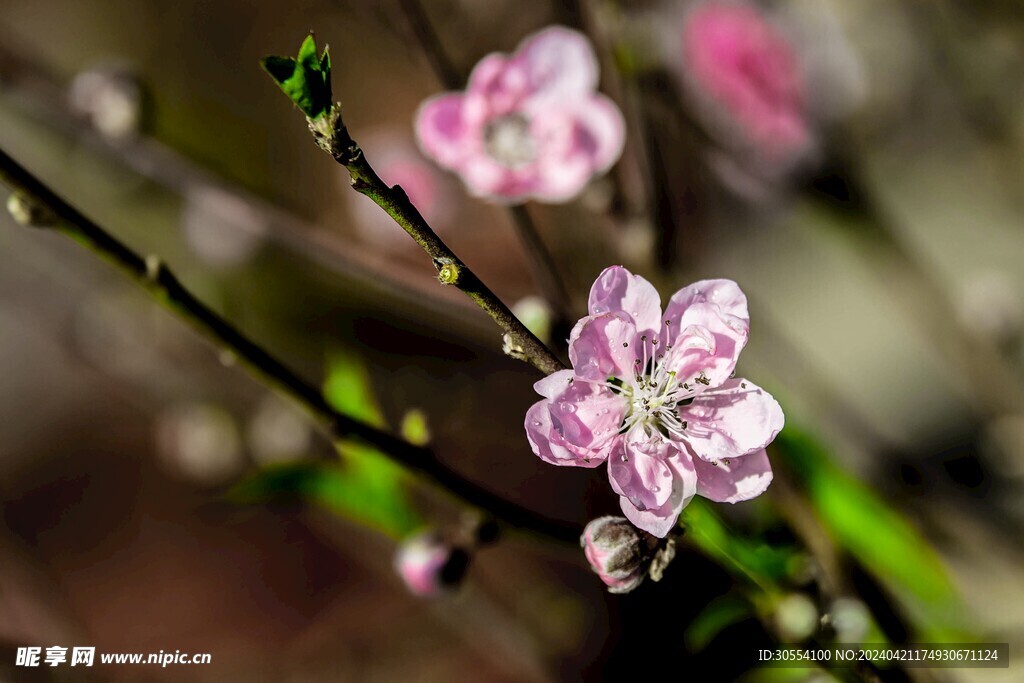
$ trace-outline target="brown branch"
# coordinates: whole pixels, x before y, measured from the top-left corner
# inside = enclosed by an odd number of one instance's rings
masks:
[[[9,205],[15,218],[29,224],[59,231],[71,237],[117,267],[219,348],[229,351],[261,382],[293,399],[326,429],[335,440],[355,439],[382,451],[406,467],[424,476],[469,504],[483,509],[507,524],[561,541],[575,542],[580,531],[571,525],[557,523],[488,491],[448,467],[431,450],[411,444],[393,435],[337,411],[326,400],[320,391],[194,296],[158,257],[140,255],[76,209],[0,149],[0,180],[15,193]]]

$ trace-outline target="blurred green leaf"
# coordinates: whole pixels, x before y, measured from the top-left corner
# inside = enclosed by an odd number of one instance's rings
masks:
[[[358,358],[350,354],[338,351],[328,356],[326,377],[323,388],[324,397],[333,408],[348,416],[378,428],[386,428],[386,421],[377,401],[367,371]]]
[[[752,606],[747,601],[736,595],[724,595],[710,602],[705,607],[690,623],[685,631],[684,638],[687,649],[692,653],[700,652],[711,643],[722,630],[747,618],[753,616]]]
[[[299,107],[308,118],[314,119],[330,111],[332,106],[331,65],[328,48],[318,59],[314,36],[310,33],[301,45],[296,58],[273,56],[265,57],[261,62],[263,67],[295,105]]]
[[[421,520],[407,503],[403,492],[395,488],[392,479],[380,476],[380,470],[368,465],[379,453],[361,454],[345,464],[317,462],[295,462],[271,466],[238,483],[228,491],[227,499],[238,504],[255,504],[286,500],[297,500],[318,505],[358,523],[373,528],[394,538],[404,537],[422,525]]]
[[[858,558],[868,570],[900,591],[932,605],[952,604],[956,601],[954,588],[938,555],[912,525],[861,482],[844,472],[834,464],[825,447],[807,434],[788,424],[776,441],[775,450],[787,460],[793,473],[802,483],[823,524],[839,545]]]
[[[697,547],[708,556],[758,585],[768,592],[772,592],[777,582],[790,576],[799,563],[799,554],[793,548],[773,546],[758,540],[745,538],[730,531],[704,499],[694,498],[683,512],[681,518],[687,530],[683,540]]]
[[[339,441],[335,444],[341,458],[341,463],[303,462],[276,466],[260,472],[239,484],[229,494],[230,499],[240,502],[258,502],[291,497],[318,504],[338,514],[397,538],[404,537],[424,524],[409,500],[407,491],[408,475],[402,467],[374,448],[358,442]],[[381,428],[386,428],[386,422],[374,394],[368,373],[356,356],[338,351],[329,357],[323,395],[333,408],[346,415]]]
[[[341,442],[336,445],[347,468],[347,486],[335,486],[328,492],[335,508],[342,512],[347,508],[358,508],[367,497],[373,497],[374,501],[368,501],[370,508],[385,516],[393,528],[401,528],[403,534],[420,525],[417,515],[409,502],[406,490],[407,474],[402,467],[374,448],[355,442]],[[336,352],[329,356],[327,374],[323,389],[326,400],[339,412],[379,428],[387,428],[386,421],[377,401],[369,376],[364,366],[356,356],[343,352]],[[363,513],[351,510],[349,516]]]

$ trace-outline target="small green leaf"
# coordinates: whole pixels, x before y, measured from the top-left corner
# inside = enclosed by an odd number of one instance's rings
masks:
[[[692,653],[700,652],[710,644],[720,632],[730,626],[753,616],[752,606],[745,600],[735,595],[726,595],[718,598],[709,603],[690,623],[685,632],[684,639],[688,650]]]
[[[357,357],[345,352],[339,351],[331,354],[328,359],[327,374],[323,389],[324,397],[334,409],[348,416],[379,428],[384,428],[386,424],[383,414],[378,404],[367,372]]]
[[[736,574],[768,592],[772,592],[779,581],[789,578],[798,564],[799,555],[793,548],[773,546],[759,540],[746,538],[729,530],[707,502],[699,498],[693,500],[683,511],[681,519],[686,529],[684,541],[695,546],[710,558],[719,562]]]
[[[310,33],[303,42],[296,58],[269,56],[260,61],[262,66],[291,100],[309,119],[315,119],[330,111],[332,104],[331,74],[329,54],[326,47],[321,58],[317,58],[315,37]]]
[[[421,527],[423,523],[408,503],[403,489],[396,486],[389,467],[380,467],[379,454],[368,450],[346,454],[344,463],[306,462],[285,463],[266,468],[235,485],[227,492],[227,499],[238,504],[257,504],[286,500],[295,500],[318,505],[334,513],[398,539]]]

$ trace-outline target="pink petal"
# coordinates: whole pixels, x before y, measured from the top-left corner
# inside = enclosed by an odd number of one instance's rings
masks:
[[[570,333],[569,348],[569,355],[576,377],[602,383],[611,377],[623,378],[632,377],[634,362],[637,356],[636,330],[631,318],[620,312],[583,317]]]
[[[718,306],[721,316],[732,326],[745,331],[749,329],[749,316],[746,296],[734,281],[725,279],[699,281],[677,291],[670,300],[665,312],[665,318],[676,325],[677,321],[693,304],[708,303]]]
[[[513,58],[524,69],[532,92],[531,98],[555,98],[562,99],[589,93],[597,88],[599,77],[599,64],[588,39],[578,32],[559,26],[553,26],[531,35],[520,44]]]
[[[694,458],[693,463],[696,469],[697,479],[697,494],[717,502],[734,503],[751,499],[763,493],[769,486],[774,477],[765,450],[760,450],[743,456],[713,463],[706,462],[699,458]]]
[[[521,202],[527,195],[529,187],[521,181],[517,173],[493,159],[481,149],[468,151],[458,170],[467,189],[473,196],[485,198],[507,203]]]
[[[537,393],[546,398],[552,399],[561,394],[568,388],[573,379],[574,375],[572,370],[567,369],[555,372],[543,378],[535,383],[533,388]]]
[[[466,91],[467,97],[473,99],[474,103],[482,104],[488,119],[509,113],[518,108],[522,101],[530,95],[532,91],[529,75],[518,61],[500,53],[493,53],[484,57],[474,68],[470,76]]]
[[[575,140],[577,151],[585,154],[590,160],[595,173],[602,173],[610,168],[621,156],[625,142],[625,121],[619,108],[612,100],[602,95],[598,94],[590,98],[576,112],[578,128]]]
[[[661,299],[656,289],[646,279],[634,275],[622,266],[612,266],[604,270],[595,281],[589,294],[589,311],[591,315],[620,311],[626,313],[634,322],[638,333],[655,333],[661,329]]]
[[[531,134],[536,142],[538,156],[534,164],[535,180],[532,196],[550,202],[565,202],[579,194],[595,174],[603,173],[617,161],[622,152],[625,137],[624,124],[621,113],[611,101],[601,95],[563,106],[561,110],[556,109],[554,104],[545,102],[543,108],[532,116]]]
[[[609,442],[616,436],[628,406],[625,398],[600,385],[576,379],[564,392],[550,401],[549,409],[553,427],[561,436],[569,449],[583,457],[604,459]]]
[[[625,496],[620,497],[620,506],[625,516],[637,527],[658,537],[664,537],[675,527],[680,513],[696,493],[697,475],[689,454],[677,451],[675,455],[664,460],[673,472],[672,490],[668,499],[660,508],[641,510]],[[620,457],[614,450],[609,457],[616,458]]]
[[[677,324],[684,330],[675,337],[667,360],[668,368],[675,372],[679,381],[690,384],[695,392],[704,392],[706,388],[719,386],[731,376],[741,351],[746,344],[746,336],[737,332],[723,320],[717,307],[711,304],[699,303],[690,307],[676,323],[667,326],[670,335],[675,333],[670,330]]]
[[[708,461],[719,461],[725,458],[737,458],[761,450],[773,440],[784,425],[784,416],[780,406],[771,395],[747,380],[741,379],[732,379],[726,381],[721,387],[707,391],[695,397],[690,405],[679,409],[680,418],[687,422],[686,433],[690,447],[701,458]]]
[[[478,144],[472,139],[476,131],[463,120],[463,95],[456,93],[444,93],[428,99],[422,103],[417,112],[414,126],[418,142],[424,153],[441,165],[451,169],[458,167],[467,155]]]
[[[555,427],[550,408],[550,400],[537,401],[527,412],[525,422],[528,440],[534,453],[543,460],[551,464],[562,466],[597,467],[607,455],[596,453],[591,456],[582,456],[572,449]]]
[[[655,439],[657,443],[650,443],[651,439],[642,433],[642,429],[634,428],[622,441],[622,451],[609,460],[609,477],[613,490],[621,496],[628,498],[631,504],[639,510],[659,508],[667,502],[672,491],[673,472],[666,461],[669,453],[674,454],[678,452],[659,435]]]

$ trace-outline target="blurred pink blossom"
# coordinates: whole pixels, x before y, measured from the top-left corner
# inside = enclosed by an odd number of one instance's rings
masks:
[[[470,76],[466,91],[439,94],[423,102],[416,116],[415,129],[422,150],[439,164],[459,174],[472,195],[515,204],[530,198],[553,203],[566,202],[578,194],[593,176],[605,172],[618,160],[624,146],[625,128],[621,112],[610,99],[597,92],[599,65],[588,40],[576,31],[553,26],[527,37],[512,55],[493,53],[480,60]]]
[[[681,35],[682,65],[687,90],[703,115],[722,137],[738,137],[762,162],[775,166],[789,166],[811,151],[814,141],[808,106],[808,86],[800,55],[795,46],[759,8],[740,0],[705,0],[685,12]]]
[[[468,557],[465,551],[454,548],[443,540],[440,535],[433,531],[427,531],[412,536],[401,543],[395,557],[394,564],[396,570],[411,593],[419,597],[437,597],[461,581],[466,569]]]
[[[555,465],[595,467],[607,460],[611,486],[620,497],[622,511],[632,523],[655,536],[664,537],[676,523],[679,513],[696,493],[715,501],[732,503],[760,496],[773,479],[765,448],[780,431],[785,420],[780,406],[768,393],[747,380],[732,377],[737,359],[747,340],[749,325],[746,296],[731,280],[702,280],[676,292],[663,313],[659,294],[649,282],[619,266],[606,269],[592,285],[588,313],[571,332],[569,354],[574,369],[556,372],[535,384],[535,390],[545,398],[529,408],[524,422],[533,453]]]

